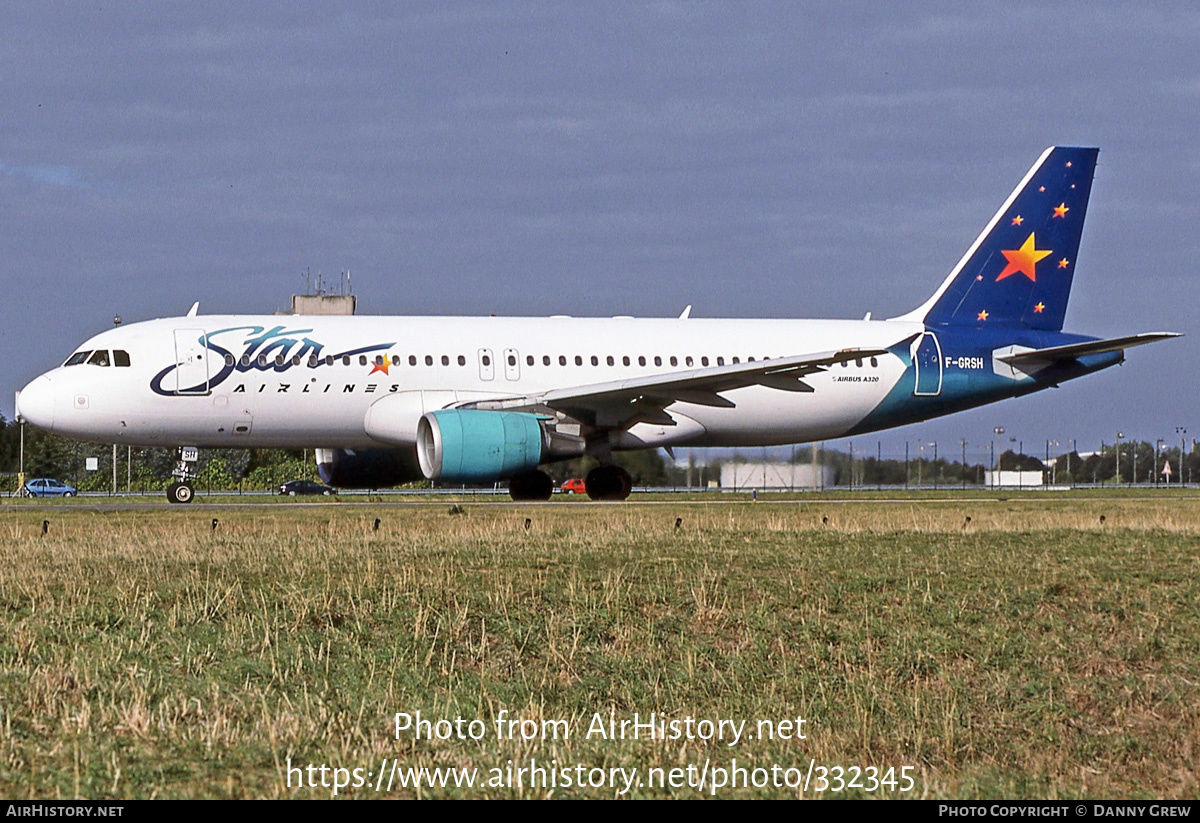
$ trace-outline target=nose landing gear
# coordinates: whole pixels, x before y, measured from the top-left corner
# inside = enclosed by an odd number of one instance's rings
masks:
[[[194,467],[198,459],[199,451],[197,447],[180,447],[177,452],[177,459],[176,466],[171,476],[177,479],[168,486],[167,493],[167,500],[173,504],[184,504],[191,503],[194,498],[194,489],[191,481],[197,476]]]

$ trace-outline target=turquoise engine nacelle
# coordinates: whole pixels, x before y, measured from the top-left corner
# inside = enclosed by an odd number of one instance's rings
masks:
[[[490,483],[514,477],[534,470],[542,460],[544,441],[543,428],[538,415],[526,413],[463,409],[432,411],[423,415],[418,424],[417,451],[421,470],[427,479],[458,483]]]

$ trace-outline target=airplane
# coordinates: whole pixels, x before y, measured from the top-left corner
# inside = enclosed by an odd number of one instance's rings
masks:
[[[175,504],[193,500],[194,461],[200,447],[314,448],[321,479],[338,488],[380,488],[423,478],[447,484],[507,483],[513,500],[549,500],[554,485],[538,466],[587,454],[600,462],[584,481],[591,499],[624,500],[633,487],[629,474],[613,463],[613,452],[647,448],[768,446],[834,439],[913,423],[1041,390],[1119,364],[1127,348],[1179,336],[1165,331],[1103,339],[1062,332],[1097,156],[1097,148],[1051,147],[1045,150],[930,298],[909,313],[885,320],[692,319],[689,308],[678,318],[264,316],[198,315],[198,303],[185,316],[123,325],[87,339],[62,365],[36,378],[17,394],[18,419],[73,438],[106,443],[176,447],[180,458],[166,496]]]

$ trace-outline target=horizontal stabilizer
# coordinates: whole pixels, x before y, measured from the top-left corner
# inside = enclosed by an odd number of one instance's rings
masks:
[[[997,356],[996,359],[1010,364],[1033,363],[1047,363],[1073,359],[1086,355],[1117,351],[1136,346],[1182,336],[1178,333],[1165,332],[1144,333],[1122,337],[1023,351]]]

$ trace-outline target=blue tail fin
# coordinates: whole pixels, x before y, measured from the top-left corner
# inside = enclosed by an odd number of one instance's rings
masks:
[[[1045,151],[936,292],[924,305],[900,319],[923,321],[928,326],[1015,326],[1058,331],[1062,328],[1098,153],[1098,148],[1053,147]]]

